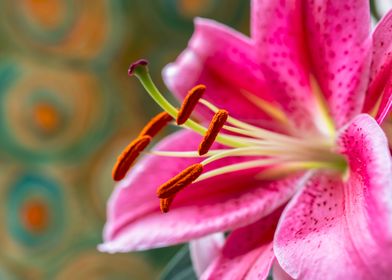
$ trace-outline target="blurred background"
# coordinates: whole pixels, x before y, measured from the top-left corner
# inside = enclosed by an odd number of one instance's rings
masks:
[[[196,16],[210,17],[249,34],[249,1],[241,0],[16,0],[0,0],[0,246],[0,279],[137,279],[157,279],[164,266],[180,247],[176,247],[137,253],[111,255],[98,253],[95,246],[101,242],[101,234],[105,219],[105,205],[114,185],[111,179],[111,170],[117,156],[125,145],[136,136],[145,122],[159,111],[135,79],[127,76],[128,64],[139,58],[148,58],[152,76],[162,90],[166,91],[162,83],[160,72],[163,66],[174,59],[179,52],[184,49],[193,29],[192,19]],[[380,0],[381,6],[372,6],[381,14],[392,5]]]
[[[136,253],[111,255],[98,253],[95,246],[101,242],[101,234],[105,219],[105,205],[114,185],[111,179],[111,170],[116,158],[125,145],[136,136],[145,122],[159,110],[142,89],[136,79],[127,77],[128,64],[139,58],[150,59],[152,76],[164,92],[160,72],[163,66],[174,59],[179,52],[184,49],[193,29],[192,19],[196,16],[210,17],[248,33],[249,2],[241,0],[0,0],[0,246],[0,279],[156,279],[164,266],[179,247]]]

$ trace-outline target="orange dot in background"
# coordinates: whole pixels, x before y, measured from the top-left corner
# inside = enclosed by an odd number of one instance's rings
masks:
[[[43,232],[48,226],[49,222],[49,213],[47,205],[40,201],[34,200],[36,201],[29,201],[25,204],[21,210],[21,219],[23,224],[26,229],[32,232],[37,233]]]
[[[36,124],[41,131],[45,133],[53,133],[58,127],[60,123],[60,117],[58,112],[54,106],[46,103],[38,103],[33,109],[33,114],[34,120]]]
[[[188,17],[192,17],[192,18],[200,14],[207,9],[210,3],[210,0],[179,0],[178,3],[180,10],[180,11],[184,16]]]
[[[27,13],[33,17],[36,22],[44,26],[49,27],[55,27],[60,24],[63,20],[63,15],[65,8],[63,0],[24,0],[24,6],[27,10]]]

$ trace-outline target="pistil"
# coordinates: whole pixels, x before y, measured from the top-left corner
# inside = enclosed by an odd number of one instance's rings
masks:
[[[176,108],[168,101],[164,97],[159,91],[152,80],[147,67],[147,62],[144,60],[140,60],[130,65],[128,73],[130,75],[135,75],[140,81],[144,88],[158,105],[165,111],[175,119],[177,118],[178,112]],[[246,143],[242,143],[237,141],[233,138],[228,135],[221,134],[217,136],[216,141],[222,144],[232,147],[240,147],[246,145]],[[188,119],[183,125],[190,129],[203,136],[207,132],[207,128],[201,125],[190,119]]]

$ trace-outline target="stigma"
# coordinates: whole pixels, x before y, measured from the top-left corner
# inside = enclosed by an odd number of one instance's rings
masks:
[[[258,177],[262,179],[270,179],[267,174],[287,174],[306,170],[319,169],[326,169],[345,174],[347,165],[345,158],[334,151],[333,141],[316,138],[313,142],[283,132],[279,133],[265,129],[256,125],[247,123],[233,117],[226,108],[219,108],[202,97],[207,90],[205,85],[199,84],[190,89],[181,106],[173,106],[158,90],[150,77],[146,60],[139,60],[130,66],[128,73],[137,77],[154,101],[164,110],[150,120],[135,139],[123,151],[113,169],[113,180],[122,180],[140,154],[144,153],[151,140],[168,125],[172,125],[192,130],[203,137],[198,147],[193,151],[150,151],[149,153],[163,157],[194,158],[196,163],[188,167],[166,182],[157,187],[157,196],[162,213],[168,213],[175,204],[175,197],[186,188],[200,181],[237,171],[260,167],[269,171]],[[197,106],[204,106],[214,114],[207,127],[193,119],[192,114]],[[206,172],[204,166],[228,157],[246,157],[247,160],[213,169]],[[216,141],[224,145],[225,149],[210,149]],[[279,112],[276,116],[282,116],[283,112]]]

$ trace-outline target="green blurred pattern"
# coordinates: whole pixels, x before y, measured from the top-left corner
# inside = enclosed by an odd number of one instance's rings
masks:
[[[95,246],[101,242],[101,233],[105,218],[105,205],[114,185],[111,179],[111,169],[119,152],[138,132],[143,125],[158,109],[149,99],[135,80],[127,77],[127,69],[130,62],[142,57],[150,59],[152,75],[160,87],[164,89],[160,76],[161,67],[173,60],[185,46],[193,30],[192,18],[196,16],[213,18],[248,33],[249,2],[241,0],[61,0],[0,0],[0,196],[2,200],[0,214],[1,227],[0,232],[0,279],[155,279],[178,248],[159,249],[146,252],[112,255],[98,253]]]

